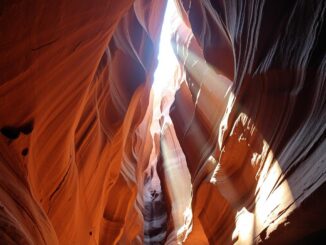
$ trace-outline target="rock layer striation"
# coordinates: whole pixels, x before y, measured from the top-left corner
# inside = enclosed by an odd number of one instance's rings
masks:
[[[326,111],[325,0],[299,1],[252,0],[204,1],[175,0],[183,22],[176,24],[171,41],[179,62],[174,79],[176,91],[164,92],[158,100],[151,89],[157,63],[158,43],[166,2],[153,0],[94,0],[70,1],[60,0],[53,2],[1,1],[0,9],[0,242],[5,244],[174,244],[182,242],[186,244],[286,244],[295,242],[308,243],[322,239],[326,226],[323,208],[326,204]]]

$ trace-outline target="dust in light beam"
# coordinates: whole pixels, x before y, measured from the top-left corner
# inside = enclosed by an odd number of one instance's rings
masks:
[[[192,227],[192,212],[191,208],[192,198],[192,192],[191,177],[187,166],[186,159],[178,142],[172,121],[169,114],[170,108],[174,100],[175,91],[179,88],[182,74],[179,63],[174,52],[171,40],[173,34],[183,21],[178,12],[174,0],[168,0],[161,31],[158,58],[158,65],[154,75],[154,80],[152,90],[154,98],[153,105],[153,118],[151,128],[152,136],[156,133],[160,134],[161,138],[160,142],[162,152],[164,171],[167,184],[167,192],[172,200],[171,206],[171,212],[173,220],[175,232],[169,234],[169,238],[176,236],[178,244],[181,244],[187,237]],[[163,123],[159,124],[161,119],[163,119]]]

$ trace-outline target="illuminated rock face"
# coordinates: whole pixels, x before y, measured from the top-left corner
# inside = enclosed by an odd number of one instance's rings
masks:
[[[164,1],[151,0],[115,0],[71,1],[60,0],[53,2],[39,2],[9,1],[0,5],[0,241],[7,244],[137,244],[159,242],[171,244],[184,240],[186,244],[270,243],[274,244],[298,241],[314,241],[326,228],[324,216],[326,168],[326,103],[325,10],[326,1],[236,1],[178,1],[184,22],[178,27],[173,38],[180,63],[187,75],[175,95],[167,94],[161,102],[162,119],[153,117],[156,105],[150,89],[157,60],[159,32],[163,17]],[[162,129],[152,134],[151,129],[154,121]],[[187,192],[192,188],[192,203],[188,205]]]
[[[324,43],[325,29],[325,1],[249,1],[234,1],[182,1],[184,19],[193,32],[201,52],[196,48],[189,48],[193,55],[178,53],[180,60],[194,65],[186,67],[188,73],[187,84],[177,94],[174,109],[171,113],[178,137],[187,160],[195,185],[193,206],[195,224],[201,224],[193,227],[194,238],[203,237],[212,244],[223,244],[230,242],[249,244],[253,241],[275,244],[297,241],[315,232],[309,239],[322,233],[325,228],[322,208],[325,203],[325,153],[326,147],[325,134],[326,116],[325,64],[326,60]],[[224,76],[233,82],[223,102],[215,92],[211,97],[205,87],[227,84],[217,75]],[[199,60],[204,59],[216,70],[214,82],[208,76],[198,75],[202,71]],[[210,121],[208,115],[215,115],[219,107],[215,105],[225,106],[226,110],[220,120]],[[195,115],[193,118],[181,115],[184,108]],[[180,47],[188,43],[178,36],[177,41]],[[202,140],[198,145],[193,139]],[[205,109],[211,111],[205,115]],[[225,91],[222,85],[221,91]]]

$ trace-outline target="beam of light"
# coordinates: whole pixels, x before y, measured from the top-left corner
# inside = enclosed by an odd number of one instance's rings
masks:
[[[164,134],[162,135],[161,142],[162,155],[164,160],[164,169],[168,191],[172,201],[172,213],[174,225],[177,232],[177,237],[178,243],[184,242],[192,229],[192,211],[191,207],[192,199],[192,192],[191,177],[187,165],[186,160],[176,136],[173,125],[174,124],[165,124]]]
[[[267,155],[264,162],[264,166],[260,174],[260,178],[255,191],[259,193],[256,195],[255,218],[255,231],[258,236],[263,229],[267,228],[272,231],[274,229],[281,223],[281,220],[286,221],[286,216],[296,208],[296,206],[292,192],[289,183],[285,178],[282,182],[278,187],[274,189],[274,188],[280,177],[284,175],[281,168],[279,162],[275,158],[273,153],[270,149],[270,147],[266,141],[264,141],[263,151],[262,155]],[[275,222],[277,218],[280,221]],[[269,233],[267,230],[266,237]]]
[[[268,229],[266,235],[268,236],[270,231],[277,228],[278,225],[286,220],[287,214],[294,210],[296,206],[294,200],[289,183],[285,178],[280,185],[275,188],[277,182],[284,175],[279,163],[275,158],[273,153],[268,143],[264,140],[262,140],[263,146],[261,152],[253,152],[250,162],[244,163],[262,167],[260,172],[256,173],[257,183],[255,191],[255,206],[253,212],[249,212],[244,208],[237,213],[236,218],[236,228],[234,231],[232,236],[235,244],[251,244],[255,243],[260,239],[259,236],[264,229]],[[219,182],[223,183],[225,189],[221,193],[230,201],[236,202],[239,196],[238,190],[224,173],[222,163],[218,163],[211,179],[212,184],[219,186]],[[232,152],[227,153],[232,155]]]
[[[250,212],[245,208],[242,208],[241,210],[237,212],[236,217],[236,227],[232,235],[232,240],[235,241],[235,244],[251,244],[253,243],[254,233],[254,224],[255,226],[254,219],[254,214]]]
[[[176,46],[176,51],[180,59],[183,63],[188,72],[192,77],[193,79],[201,89],[201,91],[204,87],[206,91],[213,97],[221,108],[221,109],[225,109],[227,100],[225,98],[229,93],[232,83],[228,78],[223,75],[219,73],[209,64],[202,58],[198,55],[193,52],[188,48],[182,45],[178,44],[172,44]],[[204,104],[200,106],[202,110],[211,110],[212,104]],[[207,111],[206,114],[210,114]]]
[[[262,153],[255,153],[252,157],[265,159],[263,170],[260,174],[259,181],[256,188],[257,193],[255,211],[251,213],[244,209],[237,213],[237,229],[234,233],[238,233],[239,244],[250,244],[267,225],[272,230],[272,226],[277,226],[278,222],[274,222],[275,217],[277,217],[277,212],[283,209],[289,213],[295,209],[294,199],[288,182],[285,179],[277,189],[272,190],[279,177],[283,175],[282,170],[279,164],[274,158],[273,154],[267,142],[263,141],[264,148]],[[223,143],[223,131],[230,126],[228,121],[229,115],[234,108],[239,107],[239,105],[235,104],[236,96],[230,90],[232,84],[227,78],[220,74],[202,58],[197,55],[186,47],[175,43],[178,56],[183,62],[188,72],[192,77],[194,81],[198,81],[200,89],[197,97],[196,104],[197,109],[204,115],[208,122],[213,122],[209,118],[211,114],[212,104],[224,113],[218,115],[220,117],[219,137],[218,142],[221,150]],[[219,181],[217,177],[223,169],[219,163],[212,156],[206,161],[214,163],[215,169],[211,177],[210,182],[216,185]],[[238,195],[237,190],[232,188],[232,183],[230,183],[228,193],[224,193],[227,199],[231,200]],[[255,163],[259,160],[252,159]]]
[[[180,243],[185,240],[191,230],[192,220],[192,212],[191,208],[192,194],[191,178],[184,155],[175,133],[172,121],[169,115],[170,108],[174,101],[175,91],[179,88],[181,79],[180,64],[176,57],[173,49],[171,43],[172,34],[180,24],[182,20],[177,11],[175,0],[168,0],[161,31],[158,59],[158,65],[154,75],[154,81],[152,86],[153,96],[153,115],[151,127],[151,133],[153,137],[157,134],[161,135],[161,146],[164,171],[166,180],[167,190],[171,200],[171,211],[175,232],[171,233],[169,238],[176,235],[176,240]],[[162,118],[163,122],[159,123]]]
[[[156,133],[160,133],[161,127],[159,120],[163,115],[164,125],[162,132],[161,146],[164,162],[164,168],[168,191],[172,201],[172,215],[179,242],[184,241],[191,230],[192,215],[191,204],[192,195],[191,190],[191,181],[189,172],[186,166],[185,158],[178,143],[169,131],[174,130],[173,125],[168,113],[170,107],[173,102],[175,90],[179,87],[177,74],[179,63],[174,53],[172,45],[173,44],[179,59],[195,82],[199,89],[195,103],[196,110],[200,111],[207,123],[219,123],[221,132],[229,126],[227,120],[230,113],[234,107],[239,106],[234,104],[235,96],[230,90],[232,82],[217,71],[201,57],[188,49],[189,43],[185,46],[178,43],[171,44],[171,36],[181,21],[175,8],[173,0],[168,0],[161,33],[158,59],[159,61],[157,69],[154,75],[154,82],[152,88],[154,96],[154,102],[153,123],[151,128],[152,136]],[[268,164],[268,158],[264,163],[264,169],[269,169],[265,166],[272,165],[269,173],[263,184],[258,184],[259,188],[259,194],[256,199],[256,205],[254,213],[249,213],[246,209],[242,209],[237,215],[237,226],[236,231],[240,244],[248,244],[252,242],[255,237],[266,225],[271,223],[274,210],[280,210],[278,207],[284,199],[290,200],[292,197],[291,191],[286,180],[275,192],[271,189],[276,180],[276,178],[282,174],[282,170],[277,162]],[[211,159],[207,159],[215,170],[210,181],[213,184],[219,184],[218,173],[222,170],[221,165],[211,155]],[[160,109],[160,104],[164,96],[171,99],[163,112]],[[233,196],[237,198],[237,190],[230,189],[226,197],[229,201]],[[218,143],[221,149],[222,143],[223,133],[219,133]],[[175,146],[170,146],[171,140],[177,142]],[[215,112],[211,113],[213,105]],[[201,134],[195,137],[203,137]],[[295,207],[292,205],[291,210]],[[219,110],[218,114],[215,110]],[[264,145],[269,149],[268,145]],[[261,176],[265,173],[261,172]]]

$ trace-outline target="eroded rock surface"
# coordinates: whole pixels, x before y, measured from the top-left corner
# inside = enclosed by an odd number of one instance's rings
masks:
[[[302,1],[260,0],[196,1],[176,0],[183,20],[175,29],[172,41],[176,55],[180,63],[174,78],[177,91],[165,94],[157,101],[151,91],[153,75],[157,65],[158,41],[166,2],[154,0],[94,0],[60,1],[1,1],[0,7],[0,244],[174,244],[183,242],[187,244],[249,244],[253,243],[274,244],[317,241],[324,238],[325,224],[326,188],[326,113],[325,0]]]
[[[177,92],[173,120],[176,125],[189,122],[182,114],[182,107],[195,112],[190,125],[175,126],[195,184],[199,178],[199,188],[194,190],[194,220],[199,219],[201,225],[195,233],[201,237],[206,236],[210,244],[236,242],[242,244],[264,242],[273,244],[297,241],[313,232],[325,230],[322,207],[325,203],[324,191],[325,187],[325,105],[325,48],[323,47],[325,26],[325,1],[278,1],[181,1],[183,17],[191,28],[201,50],[190,48],[196,57],[179,53],[178,57],[186,66],[187,74],[187,86]],[[196,73],[193,66],[200,66],[200,60],[204,58],[209,66],[213,67],[215,73],[214,86],[225,85],[218,77],[223,76],[232,81],[230,89],[225,92],[225,101],[215,92],[211,98],[202,92],[202,88],[211,84],[209,75],[203,76],[203,67]],[[209,121],[201,111],[209,110],[208,115],[215,115],[218,98],[226,108],[221,121]],[[213,193],[220,198],[211,198],[201,205],[203,197],[201,189],[207,189],[206,193]],[[194,145],[189,138],[198,140],[204,138],[207,145],[199,144],[194,152]],[[224,220],[224,226],[217,222],[222,218],[210,219],[219,209]],[[187,43],[179,40],[177,44],[181,47]],[[218,125],[217,131],[210,129]],[[224,88],[220,86],[219,91],[224,92]],[[187,62],[195,64],[187,67]],[[211,172],[212,164],[216,169]],[[206,104],[199,103],[206,99]],[[184,131],[185,126],[191,130]]]

